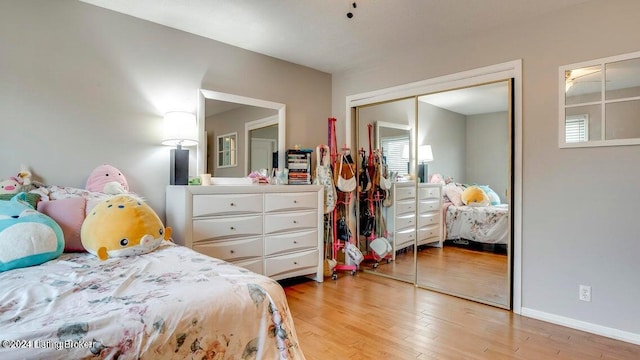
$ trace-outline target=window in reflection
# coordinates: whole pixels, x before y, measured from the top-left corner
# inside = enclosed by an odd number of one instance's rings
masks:
[[[589,121],[588,114],[580,114],[582,115],[568,116],[566,118],[565,143],[572,143],[584,141],[588,141],[588,123]]]
[[[230,167],[237,165],[236,155],[237,151],[237,133],[229,133],[217,137],[217,156],[218,160],[217,164],[219,168]]]

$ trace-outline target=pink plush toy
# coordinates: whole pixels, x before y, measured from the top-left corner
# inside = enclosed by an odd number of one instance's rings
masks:
[[[87,180],[85,189],[94,192],[100,192],[110,194],[116,194],[127,193],[129,189],[127,181],[124,175],[116,168],[110,165],[103,164],[93,170]]]

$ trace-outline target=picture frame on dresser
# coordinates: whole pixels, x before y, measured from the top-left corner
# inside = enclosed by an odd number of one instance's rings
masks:
[[[173,228],[173,241],[177,244],[189,247],[203,254],[221,259],[276,280],[302,276],[307,276],[318,282],[323,282],[323,188],[318,185],[267,185],[171,186],[166,188],[166,223]]]

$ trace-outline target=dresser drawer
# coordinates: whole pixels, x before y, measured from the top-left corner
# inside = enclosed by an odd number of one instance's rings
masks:
[[[419,212],[435,211],[439,210],[440,206],[440,204],[439,200],[427,200],[425,201],[420,201],[419,206]]]
[[[415,229],[411,229],[409,230],[401,231],[396,233],[394,241],[395,241],[395,250],[399,250],[410,245],[414,244],[416,238],[416,234]]]
[[[416,225],[416,219],[414,214],[412,214],[407,216],[397,217],[395,221],[397,231],[402,231],[411,229],[415,229]]]
[[[262,194],[215,194],[213,195],[193,195],[193,217],[199,217],[215,215],[253,213],[262,213]]]
[[[318,215],[317,211],[300,211],[296,212],[265,214],[265,234],[271,234],[303,229],[317,229],[318,225]]]
[[[265,194],[265,212],[293,210],[316,209],[318,208],[318,194],[311,192],[305,192],[303,193],[269,193]]]
[[[439,223],[439,213],[435,212],[430,212],[432,213],[424,213],[419,215],[418,224],[419,227],[423,227],[429,225],[435,225]]]
[[[406,199],[414,199],[415,197],[416,192],[414,187],[396,187],[396,191],[395,193],[396,197],[396,201],[398,201]]]
[[[193,247],[194,250],[200,253],[227,261],[232,262],[251,258],[262,257],[263,253],[262,238],[258,237],[254,237],[250,238],[228,241],[215,241],[195,244]]]
[[[439,227],[440,226],[437,225],[433,226],[429,226],[418,229],[418,236],[419,242],[423,242],[425,240],[429,239],[431,240],[427,242],[439,241],[440,239],[440,234]]]
[[[299,250],[318,247],[318,230],[308,231],[300,232],[278,235],[274,235],[265,237],[265,255],[267,256],[282,253],[297,251]]]
[[[239,266],[244,268],[250,271],[260,274],[264,274],[263,263],[264,263],[262,258],[257,259],[245,260],[241,261],[233,262],[233,265]]]
[[[245,237],[257,235],[261,235],[263,227],[263,218],[259,215],[253,216],[243,216],[215,218],[197,219],[193,220],[193,229],[192,240],[194,244],[201,241],[238,237]]]
[[[401,215],[407,213],[414,213],[416,208],[415,201],[411,200],[408,201],[406,200],[402,201],[398,201],[395,203],[396,209],[396,213],[397,215]]]
[[[439,199],[441,195],[440,194],[440,188],[438,187],[424,187],[419,189],[419,199]]]
[[[278,275],[306,268],[314,268],[318,266],[318,249],[314,249],[314,250],[268,258],[265,259],[265,275],[268,276],[279,276]],[[312,269],[310,272],[314,272]]]

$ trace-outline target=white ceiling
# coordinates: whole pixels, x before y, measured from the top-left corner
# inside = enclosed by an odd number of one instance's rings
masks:
[[[499,27],[508,23],[519,23],[543,14],[563,10],[570,11],[569,7],[589,0],[377,0],[355,1],[357,8],[352,7],[354,1],[338,0],[79,0],[95,5],[284,60],[306,66],[329,73],[339,73],[384,60],[397,54],[412,52],[418,43],[422,47],[435,45]],[[354,16],[350,19],[345,15],[351,11]]]
[[[509,109],[508,83],[505,81],[482,85],[421,96],[418,99],[423,102],[461,114],[468,116],[473,115],[498,112],[503,112]]]

